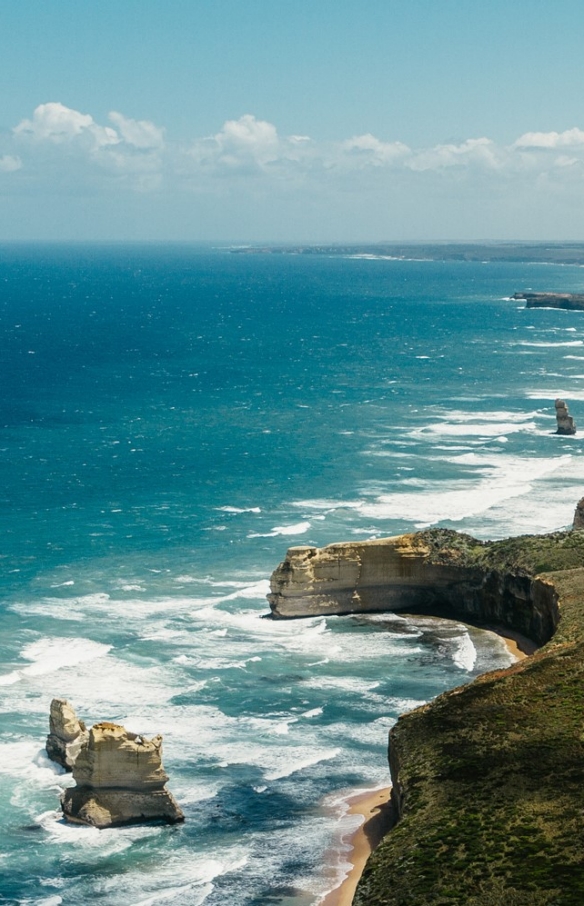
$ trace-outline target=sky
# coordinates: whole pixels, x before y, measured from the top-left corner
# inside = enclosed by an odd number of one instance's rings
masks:
[[[361,0],[79,0],[0,0],[0,240],[159,240],[243,242],[356,242],[426,240],[584,240],[584,2],[577,0]]]

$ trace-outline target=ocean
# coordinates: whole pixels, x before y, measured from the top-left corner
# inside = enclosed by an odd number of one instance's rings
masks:
[[[512,657],[497,636],[450,621],[384,614],[277,621],[266,619],[269,576],[290,545],[382,537],[429,526],[451,527],[486,539],[567,527],[584,486],[582,437],[556,437],[554,398],[564,396],[577,423],[584,424],[584,313],[527,309],[509,298],[515,290],[581,290],[581,268],[538,264],[421,261],[352,256],[241,254],[209,246],[13,245],[0,247],[2,557],[0,619],[0,796],[3,830],[0,845],[0,903],[55,906],[92,902],[139,906],[169,902],[183,906],[313,906],[345,874],[348,851],[339,841],[359,820],[347,814],[346,795],[388,786],[387,733],[400,714],[487,670],[507,665]],[[162,734],[169,785],[186,815],[185,825],[99,830],[62,823],[58,792],[72,781],[43,753],[51,698],[67,697],[87,724],[110,719],[146,735]]]

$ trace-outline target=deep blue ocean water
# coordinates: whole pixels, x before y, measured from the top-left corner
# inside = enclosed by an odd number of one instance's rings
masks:
[[[175,904],[311,906],[342,876],[347,858],[338,838],[354,826],[342,798],[353,791],[387,786],[387,731],[401,712],[510,659],[500,639],[449,621],[376,615],[287,622],[264,620],[268,577],[290,545],[378,537],[430,525],[453,527],[486,539],[567,526],[584,485],[582,437],[555,437],[554,398],[564,396],[577,422],[584,424],[584,313],[526,310],[508,297],[518,289],[582,290],[581,268],[537,265],[418,261],[289,255],[247,255],[201,246],[12,246],[0,247],[2,556],[0,619],[0,795],[3,831],[0,846],[0,902],[12,904]],[[162,732],[169,785],[186,813],[185,825],[104,831],[64,825],[58,816],[58,791],[71,781],[43,755],[50,699],[67,696],[87,723],[114,719],[145,735]]]

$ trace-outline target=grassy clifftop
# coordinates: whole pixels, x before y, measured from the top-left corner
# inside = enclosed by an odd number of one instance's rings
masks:
[[[390,760],[402,817],[369,860],[354,901],[355,906],[411,906],[465,904],[472,906],[579,906],[584,903],[584,532],[565,532],[486,543],[448,531],[420,532],[420,541],[431,547],[431,560],[473,566],[497,575],[528,578],[537,575],[542,585],[554,587],[560,619],[553,637],[534,656],[503,671],[487,674],[469,685],[444,694],[431,703],[399,719],[390,736]]]

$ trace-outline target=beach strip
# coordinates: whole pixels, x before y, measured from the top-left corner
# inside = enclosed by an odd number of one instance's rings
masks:
[[[522,660],[534,653],[538,649],[538,645],[528,638],[515,631],[505,627],[495,626],[486,626],[485,628],[496,633],[504,640],[507,647],[517,660]]]
[[[363,822],[358,829],[342,837],[341,844],[353,846],[347,858],[352,864],[349,873],[337,887],[331,891],[320,901],[319,906],[351,906],[358,882],[365,866],[367,859],[392,825],[392,813],[389,801],[391,786],[380,790],[370,791],[350,796],[345,800],[349,806],[348,814],[363,816]]]

